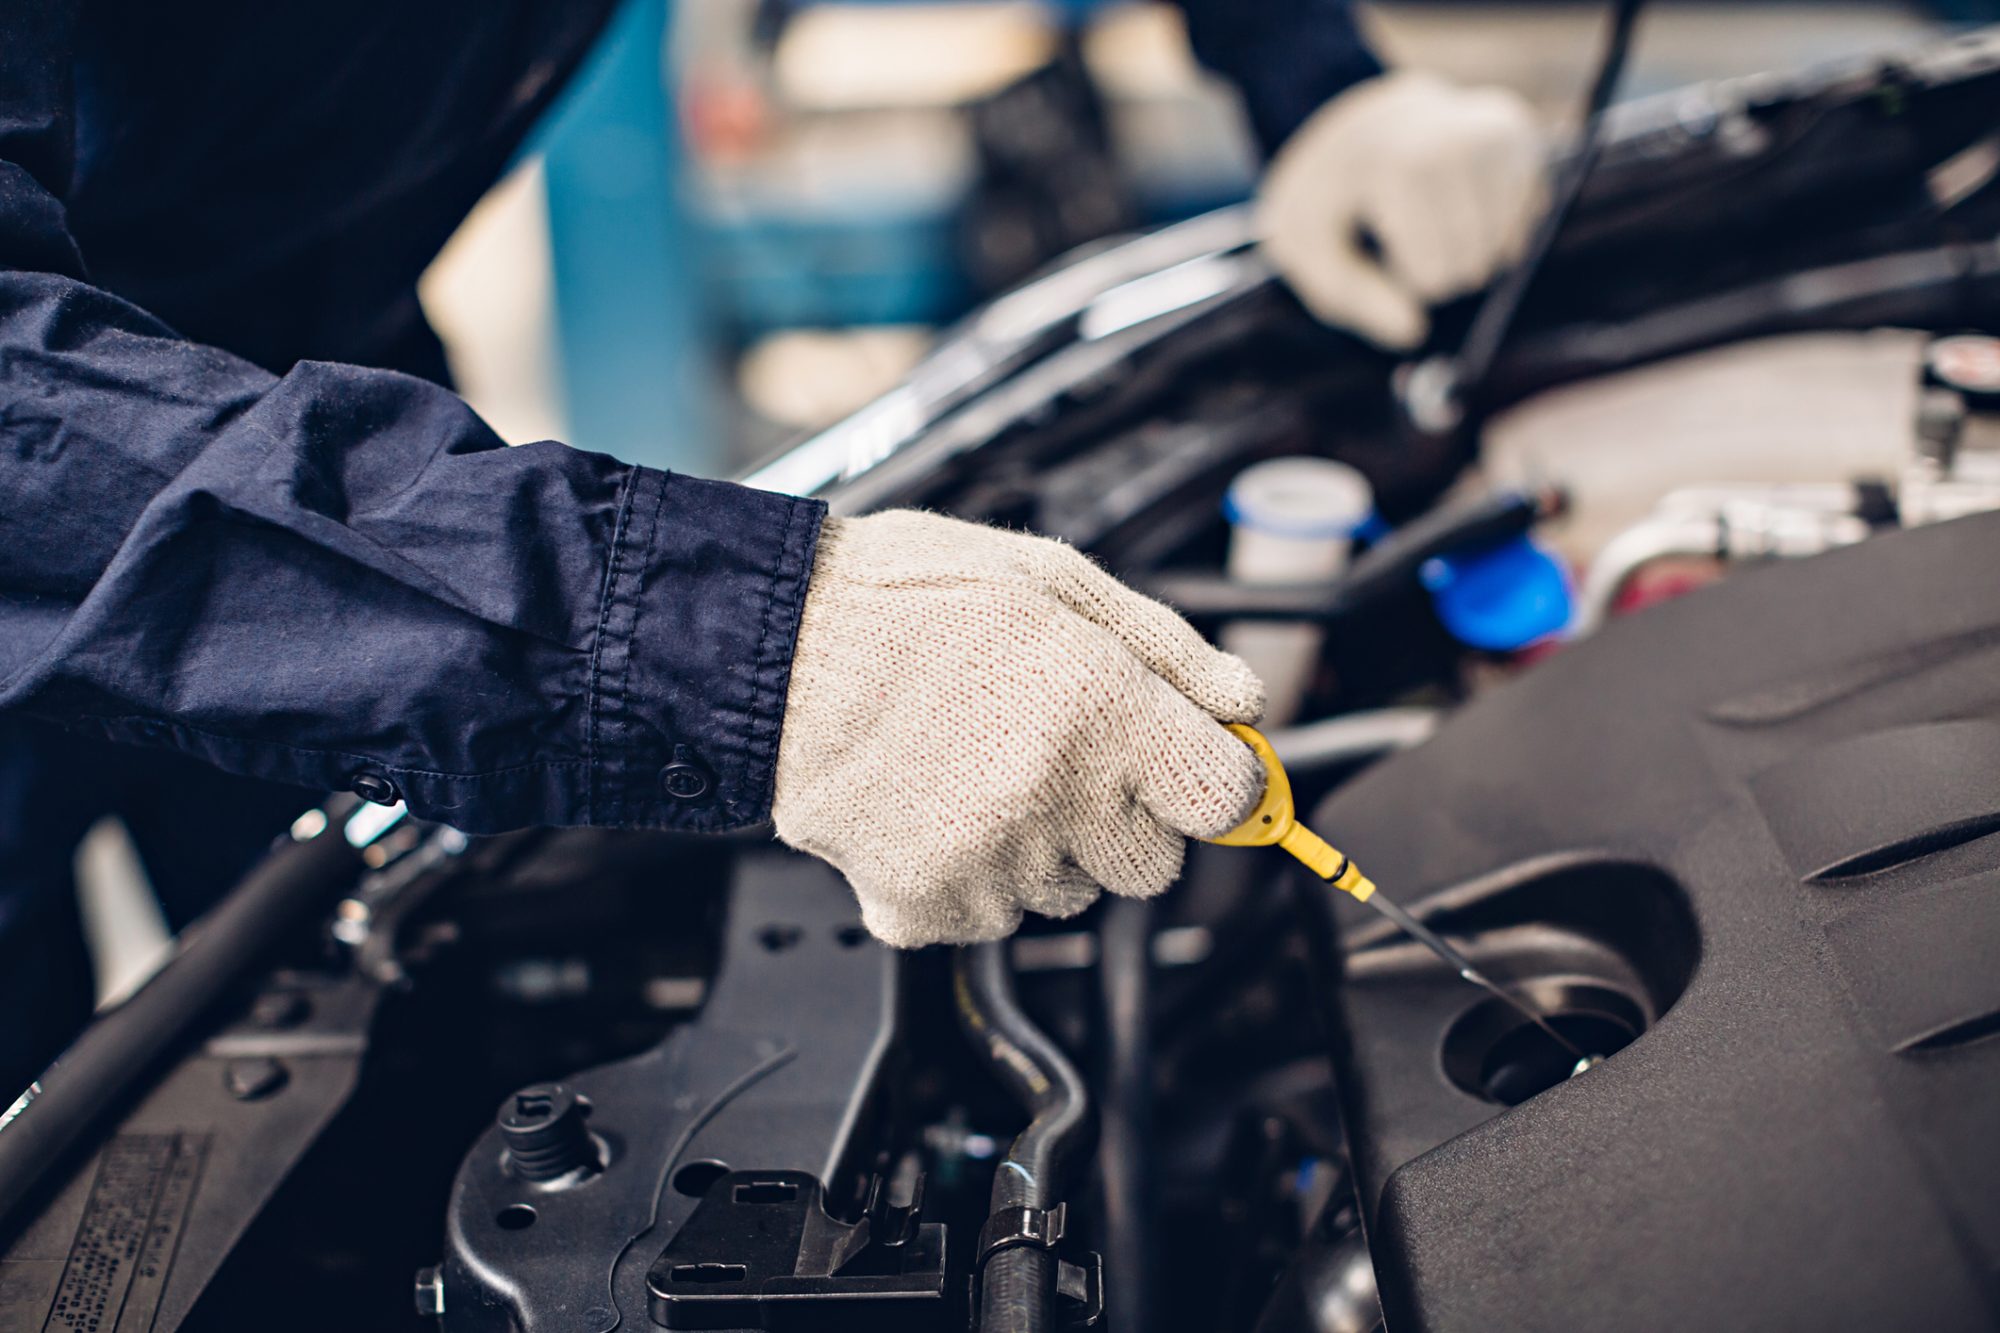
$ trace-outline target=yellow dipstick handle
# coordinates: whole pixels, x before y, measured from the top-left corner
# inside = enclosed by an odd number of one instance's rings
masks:
[[[1266,768],[1267,783],[1264,795],[1247,820],[1230,831],[1207,841],[1221,845],[1245,847],[1277,845],[1311,869],[1314,874],[1380,913],[1451,966],[1461,977],[1513,1008],[1577,1060],[1575,1071],[1580,1073],[1598,1061],[1553,1027],[1545,1016],[1487,978],[1471,961],[1384,894],[1380,894],[1349,858],[1297,822],[1289,780],[1273,748],[1259,732],[1245,725],[1230,724],[1228,728],[1251,747]]]
[[[1377,888],[1349,858],[1297,821],[1289,779],[1275,751],[1261,733],[1247,725],[1229,724],[1227,728],[1250,746],[1265,767],[1267,778],[1265,793],[1249,817],[1234,829],[1206,841],[1220,845],[1245,847],[1277,845],[1322,878],[1359,901],[1367,901]]]

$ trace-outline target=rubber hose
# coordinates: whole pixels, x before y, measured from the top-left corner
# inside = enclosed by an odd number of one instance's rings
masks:
[[[1108,904],[1101,933],[1100,981],[1107,1066],[1099,1150],[1105,1205],[1105,1303],[1114,1329],[1138,1331],[1152,1328],[1152,1297],[1155,1287],[1151,1177],[1153,1104],[1151,965],[1154,905],[1150,900],[1120,898]]]
[[[1046,1210],[1058,1201],[1063,1174],[1082,1136],[1089,1112],[1089,1097],[1079,1074],[1058,1047],[1018,1007],[1004,943],[991,942],[960,949],[954,959],[954,997],[961,1027],[987,1057],[997,1076],[1030,1114],[1030,1122],[1012,1142],[997,1166],[990,1202],[992,1211],[1022,1208]],[[1050,1333],[1054,1328],[1055,1256],[1050,1250],[1019,1245],[996,1253],[984,1269],[980,1303],[980,1333]]]

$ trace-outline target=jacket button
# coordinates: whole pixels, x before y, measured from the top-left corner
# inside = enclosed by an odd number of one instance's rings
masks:
[[[365,800],[381,805],[394,805],[400,798],[396,786],[386,777],[379,774],[364,772],[353,775],[350,781],[350,790]]]
[[[698,762],[689,747],[677,744],[674,748],[674,761],[660,771],[660,787],[664,794],[677,800],[695,800],[709,793],[713,784],[712,776],[708,769]]]

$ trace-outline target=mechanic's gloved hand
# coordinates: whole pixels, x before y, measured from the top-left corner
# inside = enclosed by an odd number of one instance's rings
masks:
[[[1429,73],[1393,72],[1364,81],[1328,102],[1292,134],[1268,169],[1257,200],[1258,227],[1266,249],[1304,304],[1326,323],[1347,328],[1389,349],[1407,349],[1421,342],[1428,328],[1427,304],[1471,291],[1519,256],[1545,204],[1544,144],[1528,105],[1512,93],[1498,88],[1464,89]],[[1372,238],[1377,254],[1366,249],[1363,236]]]
[[[1218,835],[1245,819],[1263,790],[1263,773],[1253,753],[1218,721],[1252,721],[1262,713],[1263,687],[1242,661],[1212,648],[1179,615],[1118,582],[1077,551],[1057,542],[913,511],[826,520],[799,630],[777,767],[773,815],[780,838],[839,867],[856,890],[868,930],[892,945],[996,939],[1014,931],[1025,909],[1062,917],[1080,912],[1105,888],[1135,897],[1160,893],[1179,876],[1186,836]]]

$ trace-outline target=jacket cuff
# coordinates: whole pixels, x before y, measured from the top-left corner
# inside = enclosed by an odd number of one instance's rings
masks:
[[[1270,0],[1254,5],[1184,1],[1191,42],[1199,61],[1237,85],[1258,143],[1268,157],[1318,108],[1356,84],[1383,72],[1383,66],[1366,45],[1348,0]]]
[[[756,825],[768,820],[794,645],[825,506],[820,502],[636,467],[619,517],[590,672],[588,814],[593,825],[714,832]]]
[[[1383,73],[1383,66],[1366,48],[1348,47],[1317,52],[1277,49],[1267,55],[1269,75],[1245,92],[1246,108],[1258,140],[1267,157],[1275,153],[1293,132],[1321,106],[1359,83]]]

